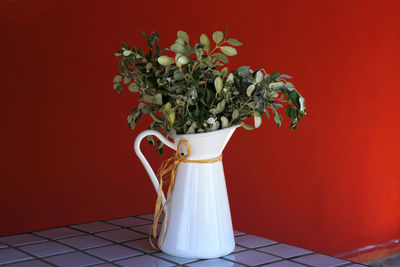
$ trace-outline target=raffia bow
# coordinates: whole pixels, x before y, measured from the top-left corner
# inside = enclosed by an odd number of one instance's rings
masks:
[[[188,141],[184,140],[180,140],[177,146],[176,152],[174,156],[162,162],[160,167],[158,176],[159,182],[159,189],[156,202],[154,215],[153,224],[150,230],[150,234],[149,238],[151,246],[156,249],[159,249],[163,244],[168,221],[168,203],[173,189],[175,184],[175,176],[176,170],[178,166],[181,162],[190,163],[214,163],[222,160],[222,154],[218,157],[212,159],[200,160],[191,160],[187,159],[191,154],[190,145]],[[153,244],[152,237],[157,239],[157,232],[159,219],[164,209],[165,209],[164,224],[163,230],[161,236],[160,246],[159,247]],[[170,173],[169,185],[167,193],[167,197],[163,206],[162,204],[162,199],[164,180],[164,176],[169,173]],[[179,151],[182,144],[184,144],[187,148],[187,155],[179,155]]]

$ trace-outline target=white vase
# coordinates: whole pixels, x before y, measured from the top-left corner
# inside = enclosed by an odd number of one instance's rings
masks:
[[[234,250],[235,244],[228,198],[226,187],[222,161],[211,163],[203,163],[181,162],[177,168],[174,187],[168,203],[168,219],[164,241],[161,247],[162,251],[170,255],[185,258],[198,258],[203,259],[220,257],[229,254]],[[148,135],[154,135],[167,146],[176,150],[179,140],[186,140],[190,145],[191,153],[187,160],[206,160],[215,158],[221,155],[224,148],[237,127],[233,126],[219,130],[205,133],[177,135],[173,142],[168,141],[159,131],[147,130],[140,133],[135,140],[135,151],[149,175],[156,191],[159,191],[159,182],[148,162],[140,150],[140,141]],[[179,155],[187,154],[187,149],[184,145],[180,147]],[[162,205],[166,198],[162,195]]]

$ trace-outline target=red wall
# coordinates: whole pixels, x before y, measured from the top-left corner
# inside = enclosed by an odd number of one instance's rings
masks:
[[[288,131],[288,120],[282,128],[277,128],[272,121],[265,120],[260,129],[250,132],[239,128],[223,154],[234,225],[236,229],[331,254],[340,253],[400,237],[400,176],[399,143],[400,1],[204,1],[196,3],[187,1],[80,1],[36,1],[20,0],[0,2],[1,133],[0,236],[62,225],[152,212],[156,195],[143,168],[134,154],[132,144],[135,136],[147,126],[143,120],[135,131],[130,131],[125,119],[136,99],[129,91],[119,95],[112,89],[112,80],[118,69],[113,52],[119,49],[121,41],[143,45],[142,31],[158,31],[161,36],[161,46],[166,47],[176,39],[176,30],[186,30],[194,41],[204,32],[208,34],[229,27],[230,36],[238,39],[245,44],[231,61],[234,68],[243,65],[291,74],[294,78],[294,83],[306,98],[308,115],[294,132]],[[155,167],[162,161],[149,145],[142,145],[147,154],[152,156]]]

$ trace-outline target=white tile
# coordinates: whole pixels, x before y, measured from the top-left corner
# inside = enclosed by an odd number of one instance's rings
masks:
[[[70,253],[51,257],[46,258],[46,261],[48,261],[60,267],[71,267],[86,266],[95,264],[104,262],[100,260],[91,256],[85,254],[81,252],[72,252],[74,253]]]
[[[49,240],[27,233],[23,234],[20,234],[7,236],[1,237],[0,238],[0,242],[6,244],[14,246],[18,246],[22,245],[38,243],[43,242],[45,242]]]
[[[117,242],[124,242],[137,239],[146,238],[146,235],[142,234],[126,229],[117,229],[119,230],[114,230],[105,232],[97,233],[96,235],[103,238]]]
[[[0,249],[0,264],[12,263],[30,259],[32,259],[34,258],[30,256],[13,248],[3,248],[5,249]]]
[[[142,255],[144,256],[140,256],[115,262],[115,263],[124,267],[141,266],[145,267],[146,266],[166,267],[169,267],[174,266],[176,265],[169,262],[163,260],[149,255]]]
[[[48,242],[42,243],[29,245],[25,246],[21,246],[20,249],[34,255],[38,257],[44,257],[59,254],[75,251],[73,249],[63,245],[56,242],[50,241],[52,242]]]
[[[269,245],[277,243],[278,242],[274,241],[264,238],[247,234],[249,235],[236,236],[235,239],[236,244],[249,248],[255,248]]]
[[[318,267],[333,267],[341,265],[346,263],[350,263],[350,262],[340,259],[320,254],[311,254],[313,255],[309,255],[293,259],[293,261]]]
[[[278,257],[277,257],[264,253],[252,250],[248,250],[248,251],[241,252],[229,255],[223,258],[227,259],[247,265],[254,266],[258,265],[272,262],[277,261],[282,259]]]
[[[34,232],[36,234],[40,236],[52,239],[57,239],[75,236],[86,234],[82,232],[72,229],[65,227],[57,227],[59,228],[54,228],[40,231]]]
[[[285,258],[289,258],[293,257],[308,254],[313,252],[311,251],[297,247],[288,245],[286,244],[275,244],[277,245],[273,245],[256,249],[259,251],[267,253]]]
[[[87,223],[75,225],[70,226],[76,229],[84,231],[89,233],[93,233],[110,230],[117,229],[121,228],[120,227],[110,224],[102,222],[90,222],[92,223]]]

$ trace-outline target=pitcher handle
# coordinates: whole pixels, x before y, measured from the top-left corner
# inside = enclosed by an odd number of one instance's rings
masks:
[[[147,136],[152,135],[156,136],[159,140],[167,146],[174,150],[178,149],[177,148],[177,145],[173,143],[163,136],[160,132],[153,130],[146,130],[142,132],[136,137],[134,144],[134,149],[136,154],[140,160],[148,174],[157,193],[159,192],[159,182],[153,170],[147,160],[144,156],[140,149],[140,144],[143,138]],[[166,200],[165,199],[164,193],[162,193],[162,205],[164,205]]]

